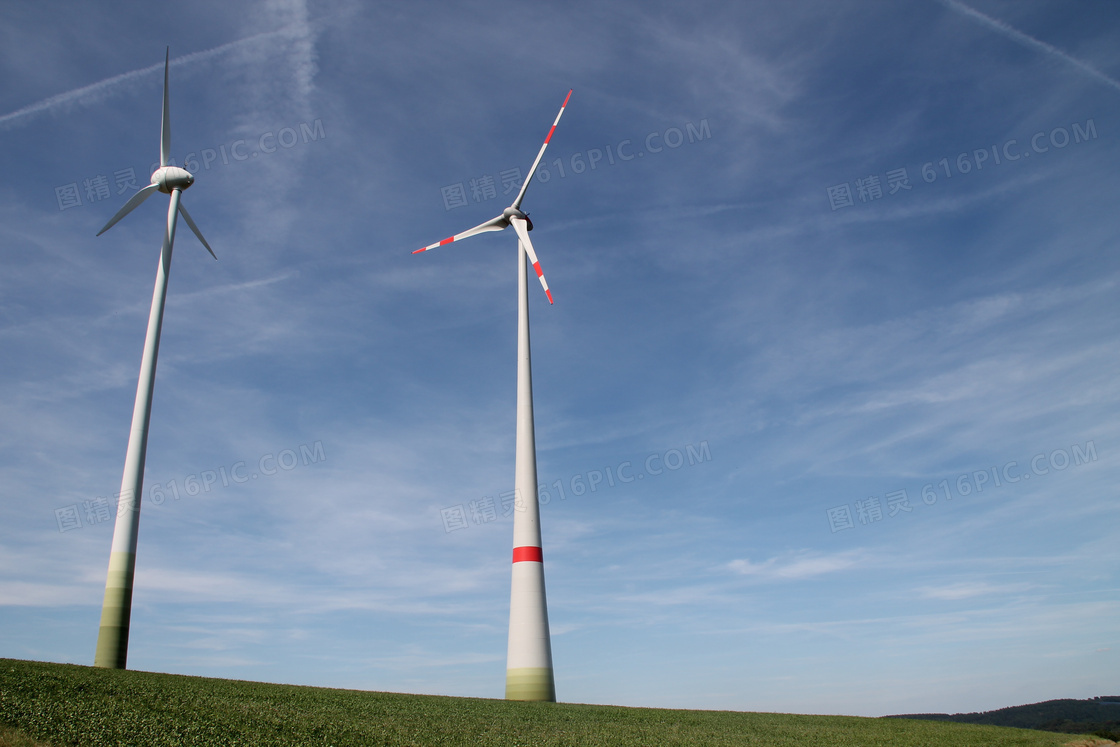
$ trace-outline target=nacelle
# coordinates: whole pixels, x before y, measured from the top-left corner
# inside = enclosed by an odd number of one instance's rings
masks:
[[[151,177],[151,183],[158,185],[160,191],[169,194],[175,189],[184,190],[189,187],[194,183],[194,176],[184,169],[173,166],[165,166],[154,172]]]

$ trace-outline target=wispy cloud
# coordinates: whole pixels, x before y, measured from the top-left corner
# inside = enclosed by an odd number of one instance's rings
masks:
[[[91,84],[49,97],[4,115],[0,115],[0,131],[5,131],[30,124],[38,116],[49,112],[64,113],[79,107],[92,105],[100,102],[112,95],[133,90],[137,84],[151,76],[158,76],[163,70],[164,66],[162,62],[107,78]],[[309,39],[310,28],[305,12],[293,22],[277,30],[259,33],[205,50],[171,58],[170,64],[172,68],[193,65],[219,57],[227,53],[278,39],[291,39],[298,45],[299,55],[298,77],[300,84],[300,93],[305,94],[310,88],[314,69],[313,56]]]
[[[987,15],[956,0],[940,0],[944,5],[965,16],[976,20],[1003,35],[1027,46],[1058,58],[1076,67],[1101,82],[1116,90],[1120,91],[1120,83],[1084,61],[1080,60],[1049,44],[1016,29],[1004,22]]]
[[[980,581],[973,581],[937,586],[928,586],[918,589],[919,595],[923,598],[951,601],[979,597],[987,597],[1027,591],[1032,588],[1030,584],[1023,583],[999,585],[995,585]]]
[[[850,551],[827,555],[805,550],[773,557],[761,562],[753,562],[748,559],[736,559],[727,564],[727,568],[735,573],[768,581],[785,580],[801,580],[848,569],[858,564],[863,556],[860,551]]]

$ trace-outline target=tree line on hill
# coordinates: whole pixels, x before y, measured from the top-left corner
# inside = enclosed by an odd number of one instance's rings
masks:
[[[1089,734],[1120,742],[1120,696],[1098,696],[1087,700],[1059,699],[983,712],[950,714],[938,713],[896,715],[887,718],[900,718],[945,721],[1013,727],[1076,734]]]

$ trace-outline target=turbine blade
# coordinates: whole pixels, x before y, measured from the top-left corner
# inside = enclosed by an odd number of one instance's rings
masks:
[[[484,232],[503,230],[509,223],[503,214],[477,226],[455,235],[412,252],[414,254],[429,250],[459,240]]]
[[[531,167],[514,202],[512,203],[512,207],[519,209],[528,187],[542,158],[552,136],[558,124],[573,91],[569,90],[568,94],[563,103],[555,120],[538,153],[536,158]]]
[[[169,165],[170,153],[170,125],[169,102],[168,84],[169,54],[169,46],[166,51],[165,62],[165,73],[163,99],[163,107],[161,125],[161,136],[160,159],[161,168]]]
[[[188,225],[214,259],[217,260],[217,258],[210,246],[205,239],[189,214],[182,202],[180,200],[178,207],[179,211]]]
[[[96,235],[99,236],[105,232],[145,200],[153,193],[158,190],[158,184],[149,184],[133,195],[117,213]]]
[[[510,222],[518,236],[520,241],[527,253],[532,266],[536,273],[545,292],[550,304],[554,302],[542,270],[529,237],[526,222],[523,218],[511,217]]]
[[[181,198],[181,190],[173,188],[170,199],[165,236],[161,257],[167,257],[168,259],[174,241],[176,229],[178,213],[177,207]]]

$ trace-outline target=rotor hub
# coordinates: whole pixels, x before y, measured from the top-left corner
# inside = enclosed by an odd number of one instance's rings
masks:
[[[528,231],[533,230],[533,225],[527,214],[519,209],[511,206],[507,208],[503,211],[503,216],[507,221],[511,218],[515,217],[525,220],[527,225],[526,227]]]
[[[169,194],[175,189],[184,190],[190,187],[194,182],[194,177],[187,170],[173,166],[164,166],[154,172],[151,177],[151,183],[158,185],[160,191]]]

